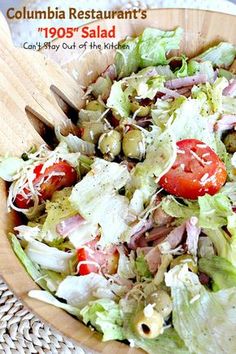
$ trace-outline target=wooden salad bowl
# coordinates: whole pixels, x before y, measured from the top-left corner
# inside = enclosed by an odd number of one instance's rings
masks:
[[[33,144],[39,145],[43,142],[44,134],[46,127],[52,127],[58,124],[68,125],[66,113],[71,106],[75,111],[83,106],[83,89],[100,74],[114,61],[114,50],[91,50],[75,49],[65,50],[61,48],[56,52],[44,49],[43,54],[14,48],[11,39],[10,33],[4,19],[0,16],[0,126],[0,154],[19,155]],[[13,252],[7,236],[8,233],[17,222],[16,216],[6,211],[7,185],[0,180],[0,274],[17,297],[32,311],[40,318],[80,345],[96,353],[142,353],[142,350],[131,348],[122,343],[112,341],[103,343],[99,334],[91,331],[84,325],[62,310],[28,297],[28,291],[39,288],[27,273]],[[220,13],[205,11],[182,9],[149,10],[146,20],[109,20],[90,23],[89,28],[96,28],[98,24],[103,28],[110,29],[112,25],[116,25],[116,39],[108,40],[115,42],[125,37],[139,34],[147,27],[154,27],[166,30],[170,30],[180,26],[184,29],[184,36],[180,51],[190,57],[200,52],[208,47],[221,41],[226,41],[236,44],[236,17]],[[83,42],[78,32],[71,40],[55,40],[53,44],[61,44],[65,42],[70,45]],[[103,41],[95,40],[97,44]]]

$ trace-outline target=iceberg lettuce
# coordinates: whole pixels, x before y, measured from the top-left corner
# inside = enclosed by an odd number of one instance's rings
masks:
[[[101,227],[101,238],[99,242],[104,246],[111,243],[118,243],[123,233],[127,230],[128,226],[126,221],[128,214],[128,208],[129,202],[127,198],[118,194],[119,189],[125,186],[130,178],[129,173],[126,166],[119,165],[118,163],[110,162],[97,158],[91,166],[91,170],[81,181],[77,183],[73,189],[69,199],[75,209],[88,221],[94,224],[99,224]]]
[[[84,323],[86,324],[90,323],[94,327],[103,334],[103,341],[114,340],[121,340],[125,339],[123,332],[123,327],[122,329],[123,322],[122,313],[118,304],[112,300],[108,299],[101,299],[94,301],[90,301],[85,307],[81,309],[80,313],[82,317]]]
[[[167,131],[161,134],[160,135],[157,129],[156,134],[152,144],[147,147],[146,157],[144,161],[137,164],[131,173],[131,180],[128,186],[127,185],[127,190],[134,192],[137,189],[141,190],[143,194],[143,202],[147,201],[155,191],[157,188],[157,183],[160,178],[170,169],[176,158],[176,144],[171,134]]]
[[[229,288],[236,287],[236,269],[227,259],[217,256],[212,256],[214,257],[206,258],[200,258],[199,261],[198,266],[200,271],[203,272],[209,276],[213,281],[212,286],[213,290],[216,291],[223,289]]]
[[[167,64],[166,54],[173,49],[178,49],[182,37],[183,31],[180,27],[173,31],[163,31],[158,29],[152,28],[146,28],[141,35],[133,39],[128,39],[120,44],[124,47],[116,51],[115,64],[119,79],[126,76],[128,76],[139,69],[137,68],[142,68],[150,66]]]
[[[228,217],[232,215],[232,207],[230,201],[227,196],[220,193],[218,193],[213,196],[206,194],[203,196],[198,198],[199,207],[200,207],[199,221],[199,225],[204,228],[212,229],[216,229],[225,225],[227,225],[228,221]]]
[[[80,310],[77,308],[68,304],[62,302],[55,298],[53,295],[46,291],[38,290],[32,290],[28,293],[29,297],[39,300],[57,307],[62,309],[66,311],[79,319],[81,319]]]
[[[207,290],[200,283],[197,275],[189,271],[187,265],[173,267],[165,276],[166,285],[171,288],[171,294],[173,302],[173,324],[176,331],[191,353],[211,354],[220,353],[234,353],[236,349],[236,288],[227,289],[214,293]]]
[[[236,54],[236,48],[233,44],[225,42],[221,42],[216,46],[210,48],[204,52],[198,55],[197,58],[199,58],[203,60],[204,61],[209,61],[215,66],[222,67],[226,67],[230,66],[233,62],[235,58]]]
[[[28,243],[25,249],[25,252],[32,262],[39,264],[41,268],[61,273],[69,273],[69,262],[73,255],[73,253],[69,253],[67,252],[61,251],[54,247],[51,247],[41,242],[31,239]]]

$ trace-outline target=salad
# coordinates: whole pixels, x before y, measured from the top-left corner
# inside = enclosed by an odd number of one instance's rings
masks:
[[[32,290],[28,295],[65,310],[102,334],[103,341],[120,340],[151,353],[236,353],[236,130],[236,76],[232,65],[236,56],[236,47],[224,41],[193,58],[187,58],[184,54],[170,57],[171,51],[179,48],[183,30],[165,31],[147,27],[139,37],[126,39],[116,52],[115,61],[87,89],[85,94],[86,106],[79,111],[77,125],[65,136],[59,127],[54,128],[58,145],[33,147],[20,157],[2,157],[0,161],[0,176],[9,183],[8,207],[22,214],[22,224],[15,227],[15,234],[10,234],[12,247],[30,275],[43,290]]]

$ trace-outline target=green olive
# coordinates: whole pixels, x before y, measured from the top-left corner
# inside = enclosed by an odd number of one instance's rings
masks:
[[[117,112],[113,109],[112,110],[112,114],[116,120],[120,121],[122,118],[122,116]]]
[[[86,123],[85,121],[82,126],[82,131],[81,138],[85,141],[90,142],[95,144],[97,143],[100,136],[104,131],[104,124],[100,122]]]
[[[191,270],[193,273],[197,273],[198,272],[198,268],[196,263],[191,255],[187,254],[186,254],[179,256],[175,258],[174,258],[170,264],[170,268],[172,268],[176,266],[177,265],[185,264],[186,263],[190,271]]]
[[[135,316],[133,320],[133,325],[136,332],[140,337],[147,339],[151,339],[155,338],[161,334],[163,333],[163,328],[164,320],[161,314],[154,310],[152,310],[152,312],[149,316],[145,316],[144,310],[138,312]]]
[[[104,133],[100,136],[98,146],[101,152],[105,155],[105,154],[110,156],[112,159],[120,153],[121,149],[121,135],[118,131],[114,130],[111,130],[110,132]]]
[[[139,130],[129,130],[124,136],[122,144],[123,151],[125,156],[131,158],[139,160],[142,160],[145,154],[145,139],[143,133]]]
[[[93,101],[88,102],[85,108],[86,110],[95,111],[103,112],[105,111],[105,107],[99,102],[97,100],[93,100]]]
[[[131,105],[131,110],[134,114],[137,110],[138,111],[137,114],[138,117],[143,117],[147,116],[150,112],[150,106],[148,105],[141,105],[137,100],[133,99],[132,98]]]
[[[169,295],[166,291],[162,290],[157,290],[150,294],[147,298],[147,303],[151,304],[155,304],[154,309],[162,315],[164,319],[165,318],[168,317],[172,311],[172,303],[171,299]]]
[[[228,133],[224,139],[224,141],[223,141],[226,147],[227,152],[232,153],[236,152],[236,131],[235,131]]]

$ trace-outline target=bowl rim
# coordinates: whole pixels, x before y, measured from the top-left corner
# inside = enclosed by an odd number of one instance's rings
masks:
[[[143,351],[139,349],[129,348],[126,344],[115,341],[112,341],[104,343],[101,342],[101,335],[95,332],[91,332],[89,328],[62,310],[36,300],[32,299],[27,296],[27,289],[40,289],[30,277],[14,253],[7,236],[6,224],[6,220],[9,221],[7,214],[5,202],[6,196],[6,187],[4,182],[0,180],[0,189],[5,197],[0,199],[0,210],[4,211],[0,217],[0,226],[5,225],[5,226],[2,230],[2,241],[0,241],[0,245],[3,245],[3,250],[0,251],[1,257],[5,262],[4,265],[1,259],[0,262],[0,275],[9,288],[14,294],[23,304],[28,309],[43,322],[48,324],[52,328],[61,333],[75,344],[79,346],[82,345],[88,350],[93,350],[104,353],[108,353],[112,350],[116,349],[116,353],[128,353],[133,354],[142,353]],[[148,10],[148,14],[153,13],[161,12],[163,17],[171,13],[175,13],[182,16],[188,13],[192,16],[201,16],[205,15],[209,16],[218,17],[222,16],[226,18],[234,19],[236,25],[236,16],[231,14],[226,14],[221,12],[217,12],[209,10],[174,8],[163,9],[154,9]],[[85,25],[90,26],[105,21],[97,20]],[[19,284],[21,276],[26,285]],[[13,261],[13,265],[8,266],[8,262],[10,262]],[[15,283],[18,283],[19,287],[15,287]],[[12,225],[12,220],[10,220],[9,225]],[[176,27],[171,25],[168,27]],[[71,335],[69,332],[71,329]]]

